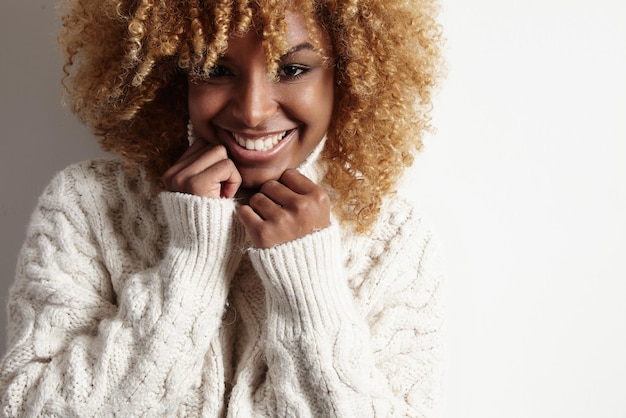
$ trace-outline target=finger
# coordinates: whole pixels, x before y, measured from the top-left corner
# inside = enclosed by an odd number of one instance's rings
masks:
[[[214,145],[207,144],[207,145],[192,153],[183,161],[180,163],[185,167],[180,171],[186,170],[188,174],[195,174],[216,163],[221,160],[228,159],[228,155],[224,146],[220,145],[212,146]]]
[[[283,206],[289,206],[289,203],[298,197],[298,194],[293,191],[283,184],[278,181],[274,180],[270,180],[262,185],[259,191],[261,193],[274,202],[278,205]]]
[[[224,165],[222,174],[224,179],[221,184],[221,192],[220,197],[227,198],[234,198],[242,182],[242,177],[232,160],[228,159],[224,160],[220,163]]]
[[[279,244],[293,240],[297,237],[293,234],[277,229],[271,222],[264,221],[249,205],[243,205],[238,209],[237,214],[239,220],[246,230],[252,241],[253,245],[257,248],[269,248]]]
[[[228,159],[223,159],[209,166],[198,172],[191,174],[186,172],[182,173],[173,179],[172,183],[175,191],[180,191],[206,197],[221,197],[230,198],[234,197],[242,181],[241,176],[232,160]]]
[[[277,203],[273,200],[263,193],[256,193],[250,198],[249,202],[249,206],[264,220],[269,220],[274,219],[281,216],[281,205]]]
[[[289,169],[282,174],[279,180],[284,187],[289,189],[293,195],[289,200],[282,204],[300,219],[314,219],[315,228],[326,226],[330,223],[330,200],[329,196],[323,188],[317,185],[305,176],[293,169]]]
[[[186,167],[197,158],[197,157],[213,147],[213,145],[211,145],[202,140],[197,140],[191,147],[187,149],[175,163],[174,166]]]
[[[186,159],[187,156],[192,154],[200,149],[209,145],[210,144],[206,141],[202,139],[197,139],[197,140],[193,142],[181,156],[179,159],[179,161]]]
[[[264,221],[263,220],[258,213],[253,210],[249,205],[243,205],[238,208],[237,213],[237,217],[240,222],[248,232],[258,230],[261,225]]]
[[[286,169],[283,173],[279,179],[279,182],[284,185],[288,188],[296,193],[303,195],[311,193],[320,188],[308,178],[300,173],[294,169]]]
[[[305,209],[311,205],[316,206],[324,211],[330,207],[330,202],[329,197],[325,190],[294,169],[288,169],[283,173],[279,179],[280,184],[290,193],[288,193],[271,184],[267,184],[271,189],[272,196],[269,196],[283,206],[300,211]]]
[[[177,161],[167,170],[165,172],[162,177],[163,181],[167,183],[170,179],[176,175],[181,171],[187,167],[200,155],[205,152],[213,146],[201,140],[197,140],[191,147],[187,149]]]
[[[220,161],[228,158],[224,146],[213,146],[205,143],[205,146],[200,145],[197,150],[192,151],[184,160],[180,160],[165,172],[163,179],[166,185],[170,189],[178,187],[188,179],[202,172],[208,167],[215,164]],[[194,145],[199,142],[198,140]]]
[[[221,197],[233,198],[242,182],[241,176],[234,164],[229,158],[224,147],[220,145],[214,146],[205,143],[205,145],[197,147],[189,153],[183,161],[177,162],[163,177],[166,188],[171,191],[188,193],[200,196],[216,198]]]

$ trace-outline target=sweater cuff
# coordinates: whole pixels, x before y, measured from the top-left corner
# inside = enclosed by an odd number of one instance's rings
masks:
[[[344,270],[339,228],[335,223],[331,226],[296,240],[267,249],[249,249],[250,258],[265,287],[267,297],[269,320],[283,339],[297,338],[304,332],[317,332],[325,330],[335,330],[347,319],[352,318],[355,313],[353,298]]]
[[[245,233],[242,226],[236,222],[235,210],[236,205],[233,199],[212,199],[182,193],[162,192],[160,196],[168,226],[170,240],[166,256],[171,272],[171,277],[177,277],[189,285],[189,290],[199,296],[210,290],[208,284],[210,278],[221,283],[232,277],[241,257]]]

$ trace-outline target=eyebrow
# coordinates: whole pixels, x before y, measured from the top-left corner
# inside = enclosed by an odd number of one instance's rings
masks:
[[[285,53],[281,56],[279,60],[283,60],[289,56],[300,51],[305,50],[309,50],[314,51],[315,47],[309,42],[304,42],[302,43],[297,45],[291,48]],[[221,54],[218,56],[218,60],[222,60],[229,61],[230,59],[228,55]]]
[[[281,60],[289,56],[290,55],[302,50],[313,50],[315,49],[313,45],[312,44],[308,42],[304,42],[291,48],[284,54],[280,57]]]

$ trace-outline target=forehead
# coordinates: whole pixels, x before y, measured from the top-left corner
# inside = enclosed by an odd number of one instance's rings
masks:
[[[304,4],[302,10],[293,11],[295,6],[275,9],[260,4],[264,0],[257,0],[256,7],[249,8],[247,12],[233,11],[231,18],[221,21],[221,26],[214,20],[208,18],[198,27],[191,27],[189,42],[195,46],[189,49],[181,48],[178,63],[183,70],[197,67],[208,68],[213,65],[221,57],[236,55],[240,55],[241,51],[235,52],[242,43],[250,45],[255,44],[263,49],[268,67],[272,71],[281,58],[299,45],[307,43],[311,45],[313,50],[327,60],[333,60],[334,51],[329,34],[319,22],[316,12]]]
[[[315,37],[316,33],[309,33],[306,21],[303,15],[295,12],[287,11],[285,15],[285,22],[287,26],[287,30],[286,35],[288,41],[304,41],[308,40],[312,37]]]
[[[272,44],[272,49],[274,54],[278,53],[273,59],[277,59],[284,54],[294,52],[294,50],[307,49],[313,50],[329,59],[332,50],[327,33],[323,30],[321,25],[312,20],[307,20],[302,13],[286,11],[283,19],[284,27],[280,28],[278,33],[268,34],[261,30],[250,28],[243,34],[233,33],[228,39],[226,47],[221,56],[229,56],[233,54],[241,54],[243,44],[251,48],[256,44],[259,47],[266,42]],[[276,35],[285,42],[276,42]],[[304,45],[308,46],[305,48],[297,48]],[[269,52],[266,48],[265,53]]]
[[[328,56],[330,52],[330,40],[327,33],[320,24],[314,21],[307,21],[301,13],[290,11],[286,11],[285,16],[286,29],[285,38],[289,48],[304,43],[311,43],[315,49]]]

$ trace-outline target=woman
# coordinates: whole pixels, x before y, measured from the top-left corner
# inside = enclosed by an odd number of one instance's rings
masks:
[[[181,0],[176,2],[73,0],[65,17],[61,42],[67,54],[66,81],[73,110],[96,131],[104,149],[115,152],[119,158],[82,162],[60,172],[44,192],[31,220],[10,297],[9,349],[1,368],[0,391],[4,416],[433,416],[440,374],[440,263],[429,231],[411,205],[393,194],[395,184],[421,143],[438,68],[439,34],[433,1],[238,2]]]

